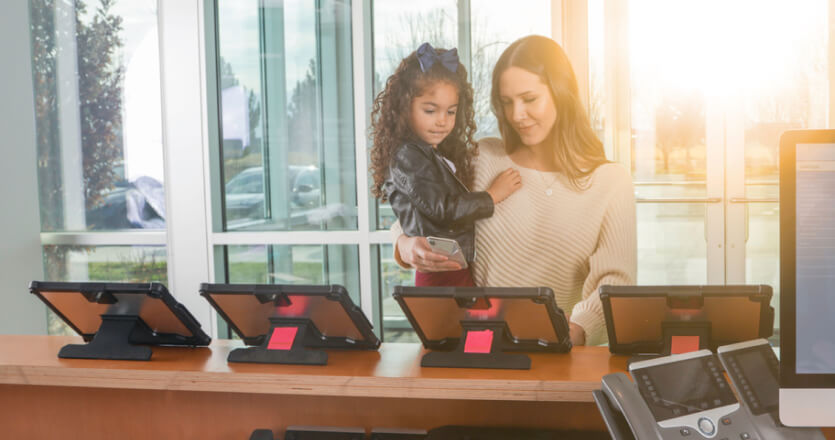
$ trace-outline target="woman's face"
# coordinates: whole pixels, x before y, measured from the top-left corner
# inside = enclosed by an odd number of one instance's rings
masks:
[[[534,147],[543,143],[551,132],[556,120],[556,108],[549,89],[547,85],[543,83],[538,75],[518,67],[509,67],[501,74],[499,82],[499,92],[504,116],[519,136],[523,144],[530,147]]]

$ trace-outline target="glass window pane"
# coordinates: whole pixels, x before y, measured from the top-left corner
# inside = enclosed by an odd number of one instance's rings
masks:
[[[375,246],[380,268],[380,291],[382,318],[382,340],[386,342],[420,342],[418,338],[399,305],[392,296],[395,286],[401,285],[406,286],[414,286],[414,270],[403,270],[393,259],[393,245],[386,244]]]
[[[101,246],[89,247],[83,246],[47,245],[42,248],[45,279],[51,281],[99,281],[122,282],[159,282],[167,285],[167,254],[164,246]],[[75,335],[74,331],[67,326],[52,312],[48,310],[48,334]]]
[[[220,120],[225,230],[341,230],[357,228],[356,175],[354,140],[351,28],[351,5],[349,1],[322,0],[315,9],[305,0],[277,2],[248,1],[218,2],[218,26],[220,85]]]
[[[514,41],[524,36],[533,34],[551,35],[551,2],[547,0],[527,0],[522,7],[515,3],[502,0],[480,0],[471,3],[471,32],[472,66],[469,72],[475,95],[474,101],[477,127],[477,139],[490,136],[499,136],[498,126],[490,106],[490,97],[492,82],[492,70],[501,53]]]
[[[546,0],[528,1],[524,9],[500,0],[481,0],[472,4],[469,18],[471,59],[471,64],[468,68],[469,79],[474,89],[474,103],[477,128],[476,139],[498,135],[498,128],[490,107],[490,96],[492,69],[501,53],[510,43],[523,36],[531,34],[551,35],[550,2]],[[376,0],[374,4],[374,95],[380,92],[384,83],[404,57],[413,51],[423,42],[429,42],[436,47],[451,48],[464,44],[458,39],[457,2],[450,0],[440,0],[408,4],[397,1]],[[388,229],[396,219],[388,204],[377,204],[377,229]]]
[[[649,0],[629,2],[631,109],[633,145],[633,175],[637,181],[703,181],[706,175],[705,116],[705,95],[710,77],[705,71],[718,62],[705,47],[704,38],[705,32],[704,23],[710,22],[703,2],[674,3]]]
[[[227,279],[231,283],[282,284],[339,284],[345,286],[356,305],[360,306],[359,267],[358,247],[354,245],[235,245],[227,247]]]
[[[707,284],[707,249],[705,237],[705,204],[683,204],[639,203],[636,210],[638,234],[638,285],[702,284]]]
[[[33,75],[42,231],[67,231],[165,228],[165,206],[162,150],[160,72],[156,0],[142,0],[109,3],[105,6],[50,0],[30,0]]]

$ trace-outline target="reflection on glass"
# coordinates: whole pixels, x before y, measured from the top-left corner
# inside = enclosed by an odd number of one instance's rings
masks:
[[[225,230],[337,230],[357,228],[355,155],[354,151],[350,1],[323,0],[313,9],[303,0],[275,3],[252,1],[218,2],[218,61],[220,76],[220,120]]]
[[[227,258],[226,274],[229,283],[250,284],[301,284],[316,285],[339,284],[345,287],[356,305],[360,306],[359,265],[358,247],[354,245],[244,245],[240,246],[228,246],[226,250]]]
[[[165,212],[162,155],[161,104],[157,15],[157,1],[151,0],[121,2],[30,0],[30,23],[41,217],[42,231],[72,231],[128,229],[161,229],[165,227]]]
[[[380,273],[379,295],[381,299],[382,321],[382,340],[386,342],[420,342],[418,338],[397,302],[391,297],[395,286],[399,285],[406,286],[414,286],[414,270],[404,270],[395,261],[393,257],[393,245],[384,244],[375,246],[378,254]]]
[[[51,281],[97,281],[120,282],[159,282],[167,285],[167,256],[165,248],[161,246],[98,246],[94,247],[45,245],[43,249],[43,259],[45,279]],[[50,311],[48,311],[48,335],[75,335],[75,333]]]
[[[705,284],[707,281],[707,250],[705,236],[705,206],[701,204],[675,204],[648,203],[637,205],[638,251],[638,285]],[[692,192],[703,191],[701,187]]]

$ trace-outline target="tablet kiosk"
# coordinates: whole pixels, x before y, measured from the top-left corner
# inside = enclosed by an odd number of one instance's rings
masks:
[[[666,286],[607,286],[601,287],[599,292],[607,328],[610,351],[617,354],[674,354],[706,349],[714,350],[721,345],[771,336],[773,332],[774,311],[770,304],[772,289],[767,285]]]
[[[150,360],[152,352],[148,345],[207,346],[212,339],[201,329],[200,324],[182,304],[178,303],[163,285],[158,283],[45,282],[31,281],[30,292],[38,297],[69,326],[83,337],[89,344],[72,344],[64,346],[59,352],[58,358],[110,359],[115,360]]]
[[[563,312],[556,304],[552,290],[544,287],[523,288],[435,287],[412,287],[396,286],[393,295],[426,348],[432,350],[422,358],[421,365],[427,367],[448,367],[514,369],[530,369],[530,358],[522,354],[509,354],[504,351],[568,352],[571,348],[568,324]]]
[[[235,349],[228,356],[228,362],[267,363],[326,365],[328,356],[326,352],[317,349],[353,349],[376,350],[381,342],[372,331],[373,327],[359,307],[353,303],[346,289],[340,285],[271,285],[209,284],[203,283],[200,288],[200,294],[204,296],[235,332],[247,344],[255,347]]]

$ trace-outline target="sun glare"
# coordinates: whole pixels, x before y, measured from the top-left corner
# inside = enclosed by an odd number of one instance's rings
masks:
[[[826,5],[817,0],[792,2],[776,1],[724,1],[712,0],[690,1],[666,1],[645,0],[631,2],[630,28],[632,67],[635,75],[645,80],[652,80],[662,87],[700,91],[708,96],[721,96],[741,92],[749,92],[790,86],[796,69],[795,59],[809,59],[808,53],[819,49],[826,41],[815,41],[813,36],[821,34],[815,22],[809,22],[809,17],[818,17],[817,11],[826,10]]]

